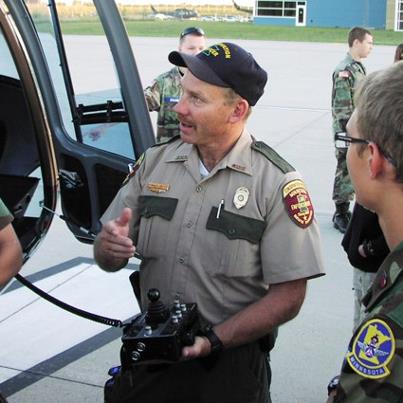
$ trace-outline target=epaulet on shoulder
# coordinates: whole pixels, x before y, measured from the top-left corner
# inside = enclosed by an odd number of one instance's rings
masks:
[[[152,147],[156,147],[167,144],[176,140],[181,137],[180,136],[179,134],[175,136],[172,136],[174,137],[168,139],[154,144]]]
[[[270,161],[276,166],[284,173],[295,171],[295,169],[286,161],[273,149],[262,141],[254,141],[251,146],[251,148],[258,152],[262,154]]]

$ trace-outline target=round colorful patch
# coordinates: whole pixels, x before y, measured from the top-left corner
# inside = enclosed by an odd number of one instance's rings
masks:
[[[290,218],[300,227],[305,228],[309,226],[312,221],[314,216],[314,212],[312,204],[309,195],[305,186],[304,182],[300,180],[293,180],[285,185],[282,192],[283,194],[283,200]]]
[[[365,323],[359,331],[353,343],[349,352],[346,357],[347,362],[356,373],[366,378],[376,379],[383,378],[389,375],[391,371],[386,367],[393,357],[395,352],[395,339],[392,331],[388,324],[382,320],[378,319],[372,319]]]

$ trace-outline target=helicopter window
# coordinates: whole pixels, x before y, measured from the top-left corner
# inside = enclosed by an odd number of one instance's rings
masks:
[[[64,126],[70,137],[81,143],[133,159],[135,158],[128,120],[122,99],[119,82],[116,74],[113,58],[105,35],[98,35],[104,32],[95,8],[92,3],[69,6],[60,3],[51,5],[35,2],[25,1],[32,16],[48,62],[63,118]],[[80,24],[85,28],[86,22],[97,35],[76,35],[74,26]]]

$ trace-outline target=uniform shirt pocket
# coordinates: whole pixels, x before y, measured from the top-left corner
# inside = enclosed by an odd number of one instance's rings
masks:
[[[260,244],[266,225],[265,221],[243,216],[221,209],[218,219],[217,217],[218,207],[213,207],[208,218],[206,229],[221,233],[216,235],[218,248],[220,252],[220,263],[218,268],[210,268],[217,274],[228,276],[254,277],[260,272],[259,258],[259,252]]]
[[[165,253],[166,245],[166,241],[169,231],[169,223],[173,217],[178,203],[178,199],[166,197],[141,195],[139,198],[139,213],[141,217],[140,222],[139,233],[137,245],[137,251],[144,257],[162,257]]]

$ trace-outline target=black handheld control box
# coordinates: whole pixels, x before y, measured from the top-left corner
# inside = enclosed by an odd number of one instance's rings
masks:
[[[122,369],[129,368],[134,365],[157,362],[174,362],[179,360],[183,346],[194,344],[195,335],[199,332],[199,322],[198,317],[197,304],[193,303],[182,303],[177,296],[173,302],[172,306],[168,307],[160,301],[160,292],[156,289],[150,289],[147,294],[149,301],[147,312],[140,314],[129,324],[123,330],[121,354]]]

